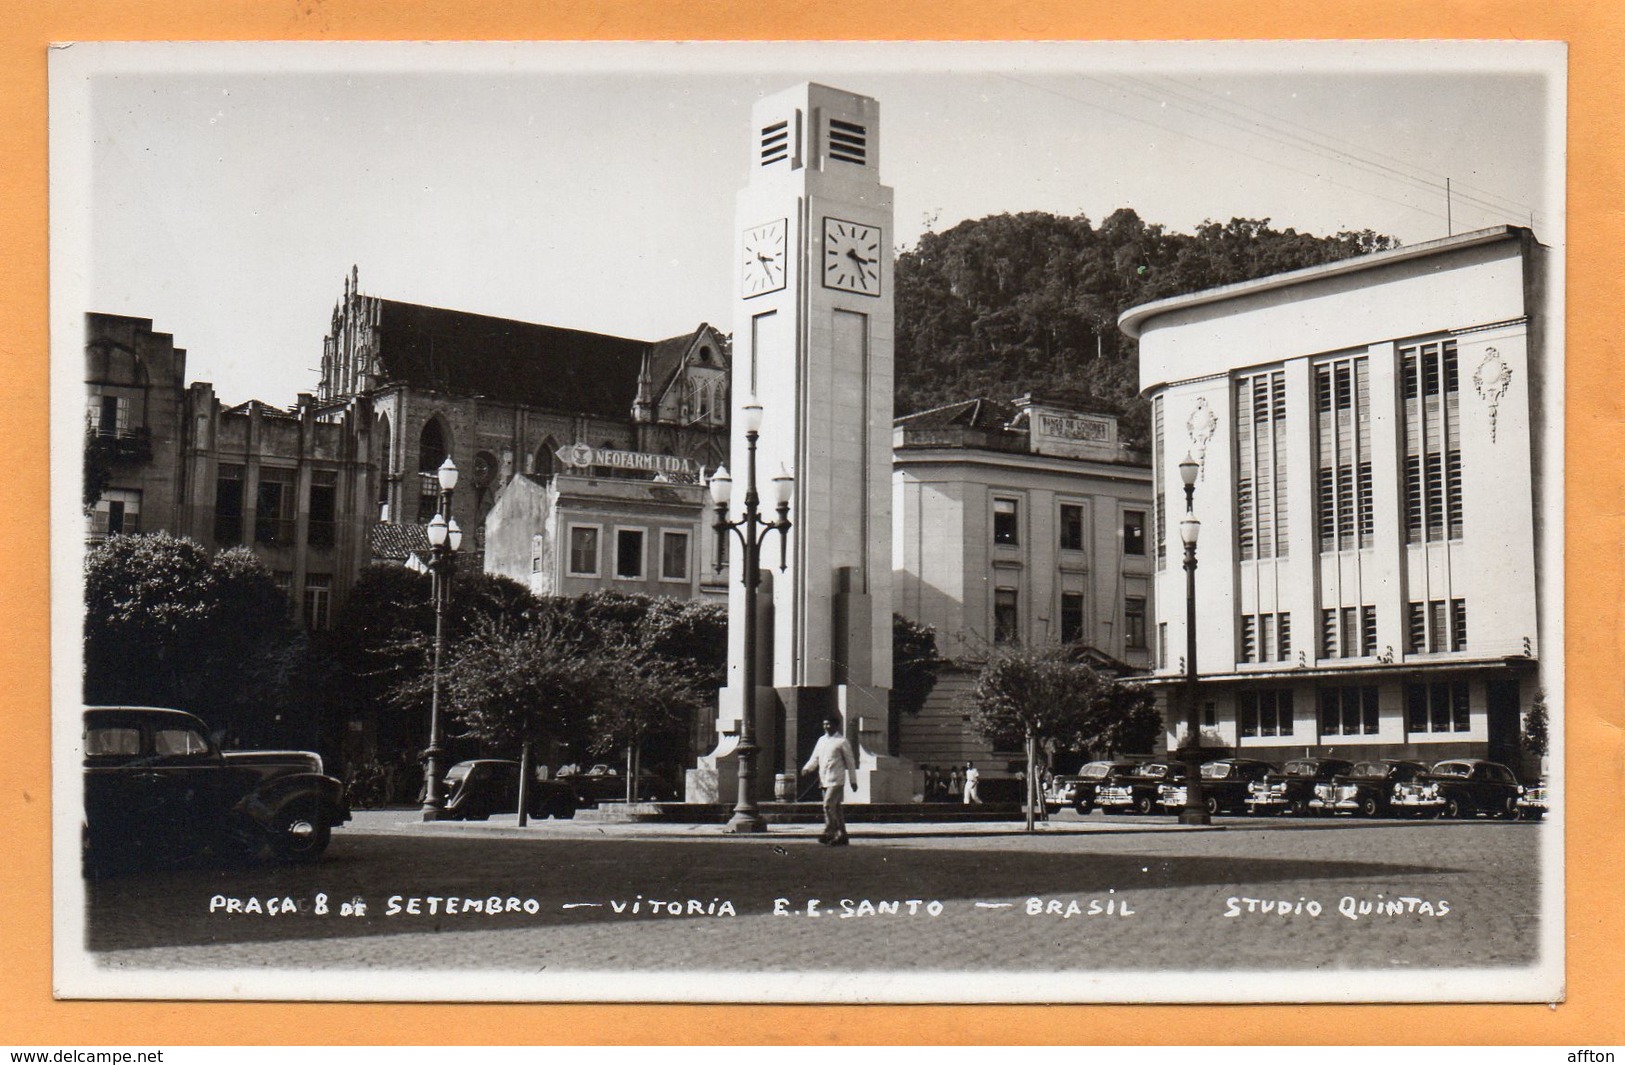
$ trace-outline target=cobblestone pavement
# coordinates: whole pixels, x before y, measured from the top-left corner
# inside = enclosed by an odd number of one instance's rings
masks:
[[[671,971],[981,973],[1036,970],[1083,974],[1107,970],[1409,970],[1528,966],[1539,952],[1539,824],[1220,819],[1224,831],[1170,831],[1166,821],[1068,816],[1029,837],[1006,826],[862,826],[849,849],[820,847],[813,826],[784,826],[765,836],[723,838],[715,826],[593,826],[552,822],[526,830],[497,826],[411,826],[404,815],[365,815],[336,834],[325,861],[315,867],[151,870],[88,883],[87,944],[99,964],[118,970],[239,968],[270,969]],[[251,900],[294,900],[294,913],[231,912],[228,900]],[[343,914],[359,898],[366,912]]]

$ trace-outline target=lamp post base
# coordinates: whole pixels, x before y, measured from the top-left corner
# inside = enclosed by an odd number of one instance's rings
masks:
[[[1185,825],[1211,825],[1211,818],[1205,808],[1181,808],[1178,824]]]
[[[725,826],[724,831],[731,834],[762,833],[766,831],[766,821],[756,812],[744,812],[736,810]]]
[[[438,804],[425,803],[421,809],[420,814],[421,820],[425,822],[437,821],[443,818],[443,809],[442,805]]]

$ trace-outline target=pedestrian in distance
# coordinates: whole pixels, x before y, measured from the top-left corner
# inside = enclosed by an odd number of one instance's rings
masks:
[[[834,846],[848,845],[848,835],[844,819],[843,805],[846,784],[849,777],[853,788],[857,787],[857,765],[856,758],[842,733],[840,719],[832,714],[823,719],[824,735],[818,740],[808,761],[802,768],[802,774],[816,771],[823,791],[824,830],[819,839],[819,843]]]
[[[962,791],[960,768],[955,764],[950,770],[946,799],[950,802],[959,802]]]
[[[981,804],[978,792],[979,772],[973,763],[967,762],[964,777],[964,787],[963,800],[965,804]]]

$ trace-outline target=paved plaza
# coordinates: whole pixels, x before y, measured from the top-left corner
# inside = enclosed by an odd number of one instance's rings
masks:
[[[120,970],[237,968],[274,969],[801,972],[840,969],[918,973],[1024,971],[1338,969],[1400,970],[1527,966],[1538,957],[1540,824],[1218,818],[1218,830],[1181,829],[1164,818],[1059,817],[1028,836],[1015,824],[855,825],[852,847],[832,850],[816,843],[817,825],[781,826],[763,836],[725,837],[713,826],[598,825],[576,822],[421,825],[408,810],[364,813],[336,835],[325,861],[313,867],[156,870],[90,882],[87,944],[96,963]]]

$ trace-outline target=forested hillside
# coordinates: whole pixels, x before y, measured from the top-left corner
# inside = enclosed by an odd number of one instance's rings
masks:
[[[1144,221],[1131,209],[1119,209],[1096,227],[1088,219],[1033,212],[969,220],[943,232],[929,232],[896,260],[896,412],[901,415],[976,396],[1009,399],[1031,390],[1122,415],[1125,437],[1144,445],[1147,417],[1137,394],[1137,344],[1117,330],[1116,319],[1122,310],[1149,301],[1394,247],[1398,242],[1369,230],[1326,237],[1269,228],[1268,219],[1205,223],[1193,234],[1177,233]]]

